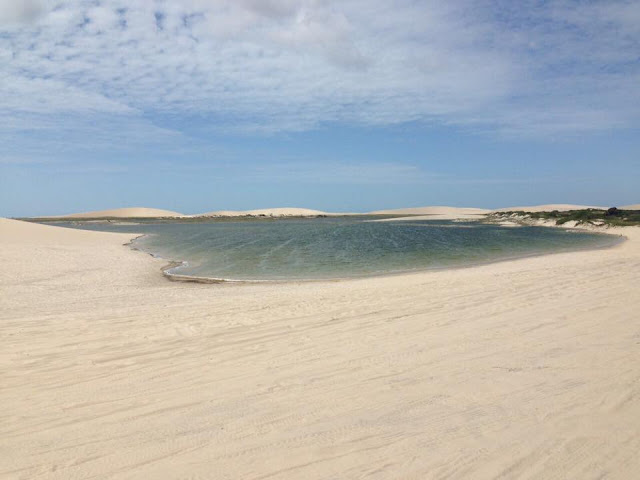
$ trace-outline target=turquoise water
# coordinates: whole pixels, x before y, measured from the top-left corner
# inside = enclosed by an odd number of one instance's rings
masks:
[[[183,265],[171,270],[175,274],[234,280],[283,280],[328,279],[379,275],[440,268],[457,267],[540,254],[610,246],[619,241],[617,237],[541,227],[506,227],[469,222],[429,221],[373,222],[357,218],[328,218],[324,219],[293,219],[281,220],[121,225],[97,224],[79,227],[96,230],[143,233],[147,235],[133,242],[137,248],[169,260],[184,261]]]

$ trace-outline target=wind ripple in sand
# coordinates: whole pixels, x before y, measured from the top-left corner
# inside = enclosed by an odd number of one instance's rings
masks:
[[[2,337],[3,410],[0,414],[0,475],[12,478],[320,478],[632,478],[640,467],[637,452],[640,447],[640,390],[637,277],[640,270],[639,229],[626,229],[632,240],[612,249],[547,256],[468,269],[335,283],[233,287],[169,283],[158,276],[159,261],[121,247],[123,237],[77,232],[63,233],[64,240],[42,229],[28,247],[2,234],[0,286],[0,333]]]

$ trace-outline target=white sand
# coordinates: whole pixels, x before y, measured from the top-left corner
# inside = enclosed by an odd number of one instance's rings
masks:
[[[141,207],[132,207],[130,208],[124,208],[78,213],[55,216],[51,216],[48,218],[74,218],[78,219],[85,218],[105,218],[109,217],[116,218],[144,218],[173,217],[183,217],[184,215],[180,213],[167,210]]]
[[[410,215],[452,215],[456,214],[467,215],[482,215],[490,212],[490,210],[477,208],[454,207],[444,206],[426,206],[424,207],[416,207],[395,209],[381,210],[370,212],[372,214],[387,214]]]
[[[429,206],[425,207],[419,207],[384,210],[375,211],[369,213],[376,215],[384,214],[401,215],[406,215],[411,217],[398,217],[390,219],[378,220],[379,221],[417,220],[438,220],[461,219],[478,219],[489,213],[490,210],[475,208],[468,208],[441,206]]]
[[[562,211],[577,210],[593,208],[594,209],[606,209],[610,207],[594,206],[579,205],[571,204],[544,204],[546,205],[526,206],[521,206],[502,208],[493,211],[497,212],[514,211],[539,212]]]
[[[205,285],[168,282],[160,274],[161,261],[122,246],[128,236],[75,231],[0,219],[0,332],[1,344],[0,478],[208,478],[227,479],[458,478],[631,479],[640,471],[640,228],[625,228],[629,241],[610,249],[551,255],[470,268],[373,279],[282,285]]]
[[[88,218],[143,218],[172,217],[235,217],[252,215],[257,216],[263,215],[277,217],[285,216],[356,215],[352,213],[333,213],[310,209],[293,207],[260,209],[239,211],[231,210],[220,210],[194,215],[186,215],[172,211],[159,209],[139,207],[123,208],[53,216],[47,218],[73,218],[77,219]],[[413,219],[470,219],[479,218],[493,211],[487,209],[438,206],[428,206],[374,211],[369,213],[375,215],[387,214],[412,216]],[[590,208],[609,208],[604,207],[564,204],[550,204],[546,205],[502,208],[494,211],[498,212],[507,211],[521,211],[536,212],[557,210],[561,211]],[[630,209],[640,209],[640,205],[630,205],[619,208]],[[390,219],[391,220],[398,220],[402,218]]]
[[[285,208],[274,208],[251,210],[242,211],[222,210],[205,213],[195,216],[232,216],[230,217],[251,215],[256,216],[261,215],[278,217],[279,216],[306,216],[329,215],[325,212],[311,209],[301,208],[287,207]]]

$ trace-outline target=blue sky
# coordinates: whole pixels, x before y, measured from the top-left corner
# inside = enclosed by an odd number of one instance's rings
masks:
[[[441,204],[489,207],[542,203],[628,204],[640,202],[640,3],[620,1],[458,1],[290,0],[78,1],[0,0],[0,216],[42,215],[127,206],[149,206],[193,213],[222,209],[298,206],[336,211],[367,211],[372,209]]]

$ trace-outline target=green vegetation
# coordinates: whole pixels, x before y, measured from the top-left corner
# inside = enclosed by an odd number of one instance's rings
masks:
[[[575,221],[579,225],[590,225],[601,226],[605,225],[614,226],[640,226],[640,210],[622,210],[612,207],[607,210],[595,209],[574,210],[564,211],[536,212],[514,211],[493,213],[488,217],[502,220],[512,218],[516,216],[523,219],[544,220],[555,220],[556,225],[562,225],[570,221]]]

